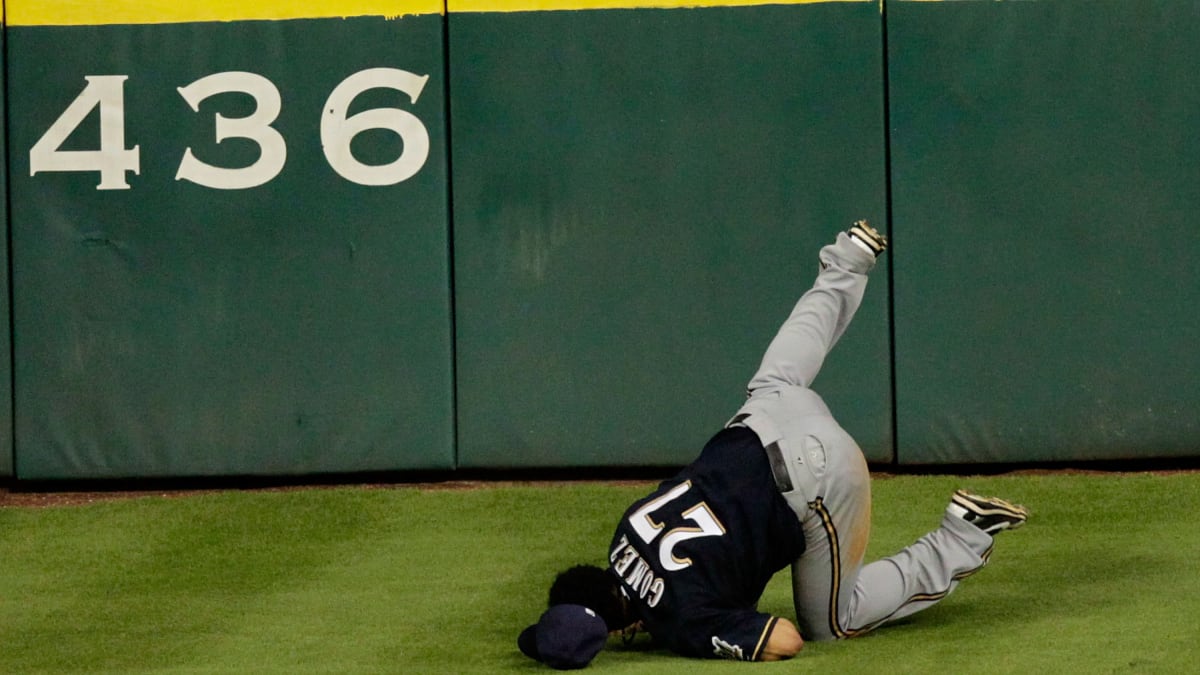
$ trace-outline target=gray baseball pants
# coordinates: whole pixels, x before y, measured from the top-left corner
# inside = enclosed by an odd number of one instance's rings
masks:
[[[862,300],[874,258],[841,233],[835,243],[820,249],[821,270],[812,288],[803,295],[767,349],[761,365],[748,386],[749,399],[730,423],[744,425],[755,431],[769,454],[780,490],[801,521],[806,539],[806,551],[792,565],[793,594],[799,630],[806,640],[825,640],[855,636],[930,606],[950,593],[959,581],[981,568],[991,553],[992,537],[963,519],[944,513],[940,527],[894,555],[863,566],[870,528],[871,503],[869,470],[859,446],[836,422],[824,402],[810,387],[826,356],[848,326]]]

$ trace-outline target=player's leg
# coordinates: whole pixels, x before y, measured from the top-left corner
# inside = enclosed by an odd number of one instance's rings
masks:
[[[835,445],[836,433],[823,433],[828,449],[814,436],[806,437],[802,443],[805,461],[818,472],[818,486],[812,495],[793,494],[785,496],[800,516],[806,540],[805,553],[792,564],[793,595],[798,627],[805,640],[827,640],[845,636],[848,618],[854,604],[855,590],[870,533],[871,498],[869,470],[862,455],[848,435],[840,441],[852,446],[839,451]],[[797,497],[802,503],[793,503]]]
[[[885,249],[886,240],[863,222],[857,224],[847,233],[840,233],[834,243],[822,248],[820,254],[821,269],[813,286],[799,300],[766,351],[761,364],[748,386],[750,394],[789,385],[810,386],[827,354],[846,329],[862,301],[867,281],[867,273],[875,266],[875,257]]]
[[[961,581],[983,567],[991,554],[994,535],[1002,530],[1015,528],[1023,524],[1028,514],[1024,508],[995,498],[987,498],[960,491],[954,495],[943,516],[941,526],[895,555],[865,566],[859,575],[850,620],[860,633],[887,622],[902,618],[933,605],[951,593]]]
[[[810,634],[801,633],[808,639],[846,638],[862,634],[886,622],[902,618],[933,605],[951,593],[961,580],[980,570],[991,554],[994,533],[1021,525],[1027,514],[1023,508],[1003,501],[959,492],[943,515],[941,526],[893,556],[860,567],[862,558],[855,540],[858,533],[852,527],[839,529],[838,524],[858,516],[839,514],[836,502],[815,504],[812,528],[818,541],[824,536],[825,548],[848,550],[841,560],[841,574],[833,564],[829,573],[818,567],[819,560],[807,561],[802,558],[793,568],[798,617]],[[829,583],[830,591],[820,595],[808,586]],[[829,604],[817,608],[822,601]]]

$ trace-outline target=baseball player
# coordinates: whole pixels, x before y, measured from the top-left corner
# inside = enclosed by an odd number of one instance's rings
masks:
[[[559,574],[549,592],[549,610],[519,637],[522,652],[557,668],[583,667],[601,650],[608,632],[645,630],[679,655],[765,661],[792,658],[805,641],[854,637],[935,604],[988,561],[996,533],[1021,526],[1029,515],[1024,507],[958,490],[952,497],[938,528],[891,557],[863,566],[870,525],[870,488],[867,464],[858,445],[836,422],[824,402],[810,387],[827,354],[845,330],[861,302],[870,270],[887,245],[886,238],[861,220],[819,252],[820,270],[814,285],[800,299],[770,345],[748,388],[748,400],[691,465],[627,508],[609,546],[607,569],[582,564]],[[796,622],[757,611],[756,604],[772,575],[791,564]]]

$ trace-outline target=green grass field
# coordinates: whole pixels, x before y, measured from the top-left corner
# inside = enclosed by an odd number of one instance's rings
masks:
[[[553,571],[572,563],[602,561],[613,521],[647,486],[580,484],[544,486],[499,486],[468,490],[353,487],[288,491],[218,492],[168,498],[152,497],[49,508],[0,507],[0,673],[294,673],[435,673],[552,672],[518,653],[515,635],[540,613]],[[991,563],[939,606],[861,639],[809,645],[790,663],[754,665],[681,659],[639,641],[630,649],[613,644],[589,667],[596,672],[627,673],[781,671],[867,673],[1190,673],[1200,671],[1200,473],[1168,475],[1127,474],[972,477],[906,476],[875,480],[872,558],[888,555],[935,526],[949,494],[959,485],[1024,502],[1034,513],[1025,529],[1000,535]],[[773,580],[759,608],[792,617],[787,571]]]

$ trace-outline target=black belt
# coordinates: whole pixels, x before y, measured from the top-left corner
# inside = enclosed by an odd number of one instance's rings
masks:
[[[793,491],[794,487],[790,476],[787,469],[787,463],[778,444],[774,442],[763,447],[764,448],[777,489],[782,493],[787,493]]]

